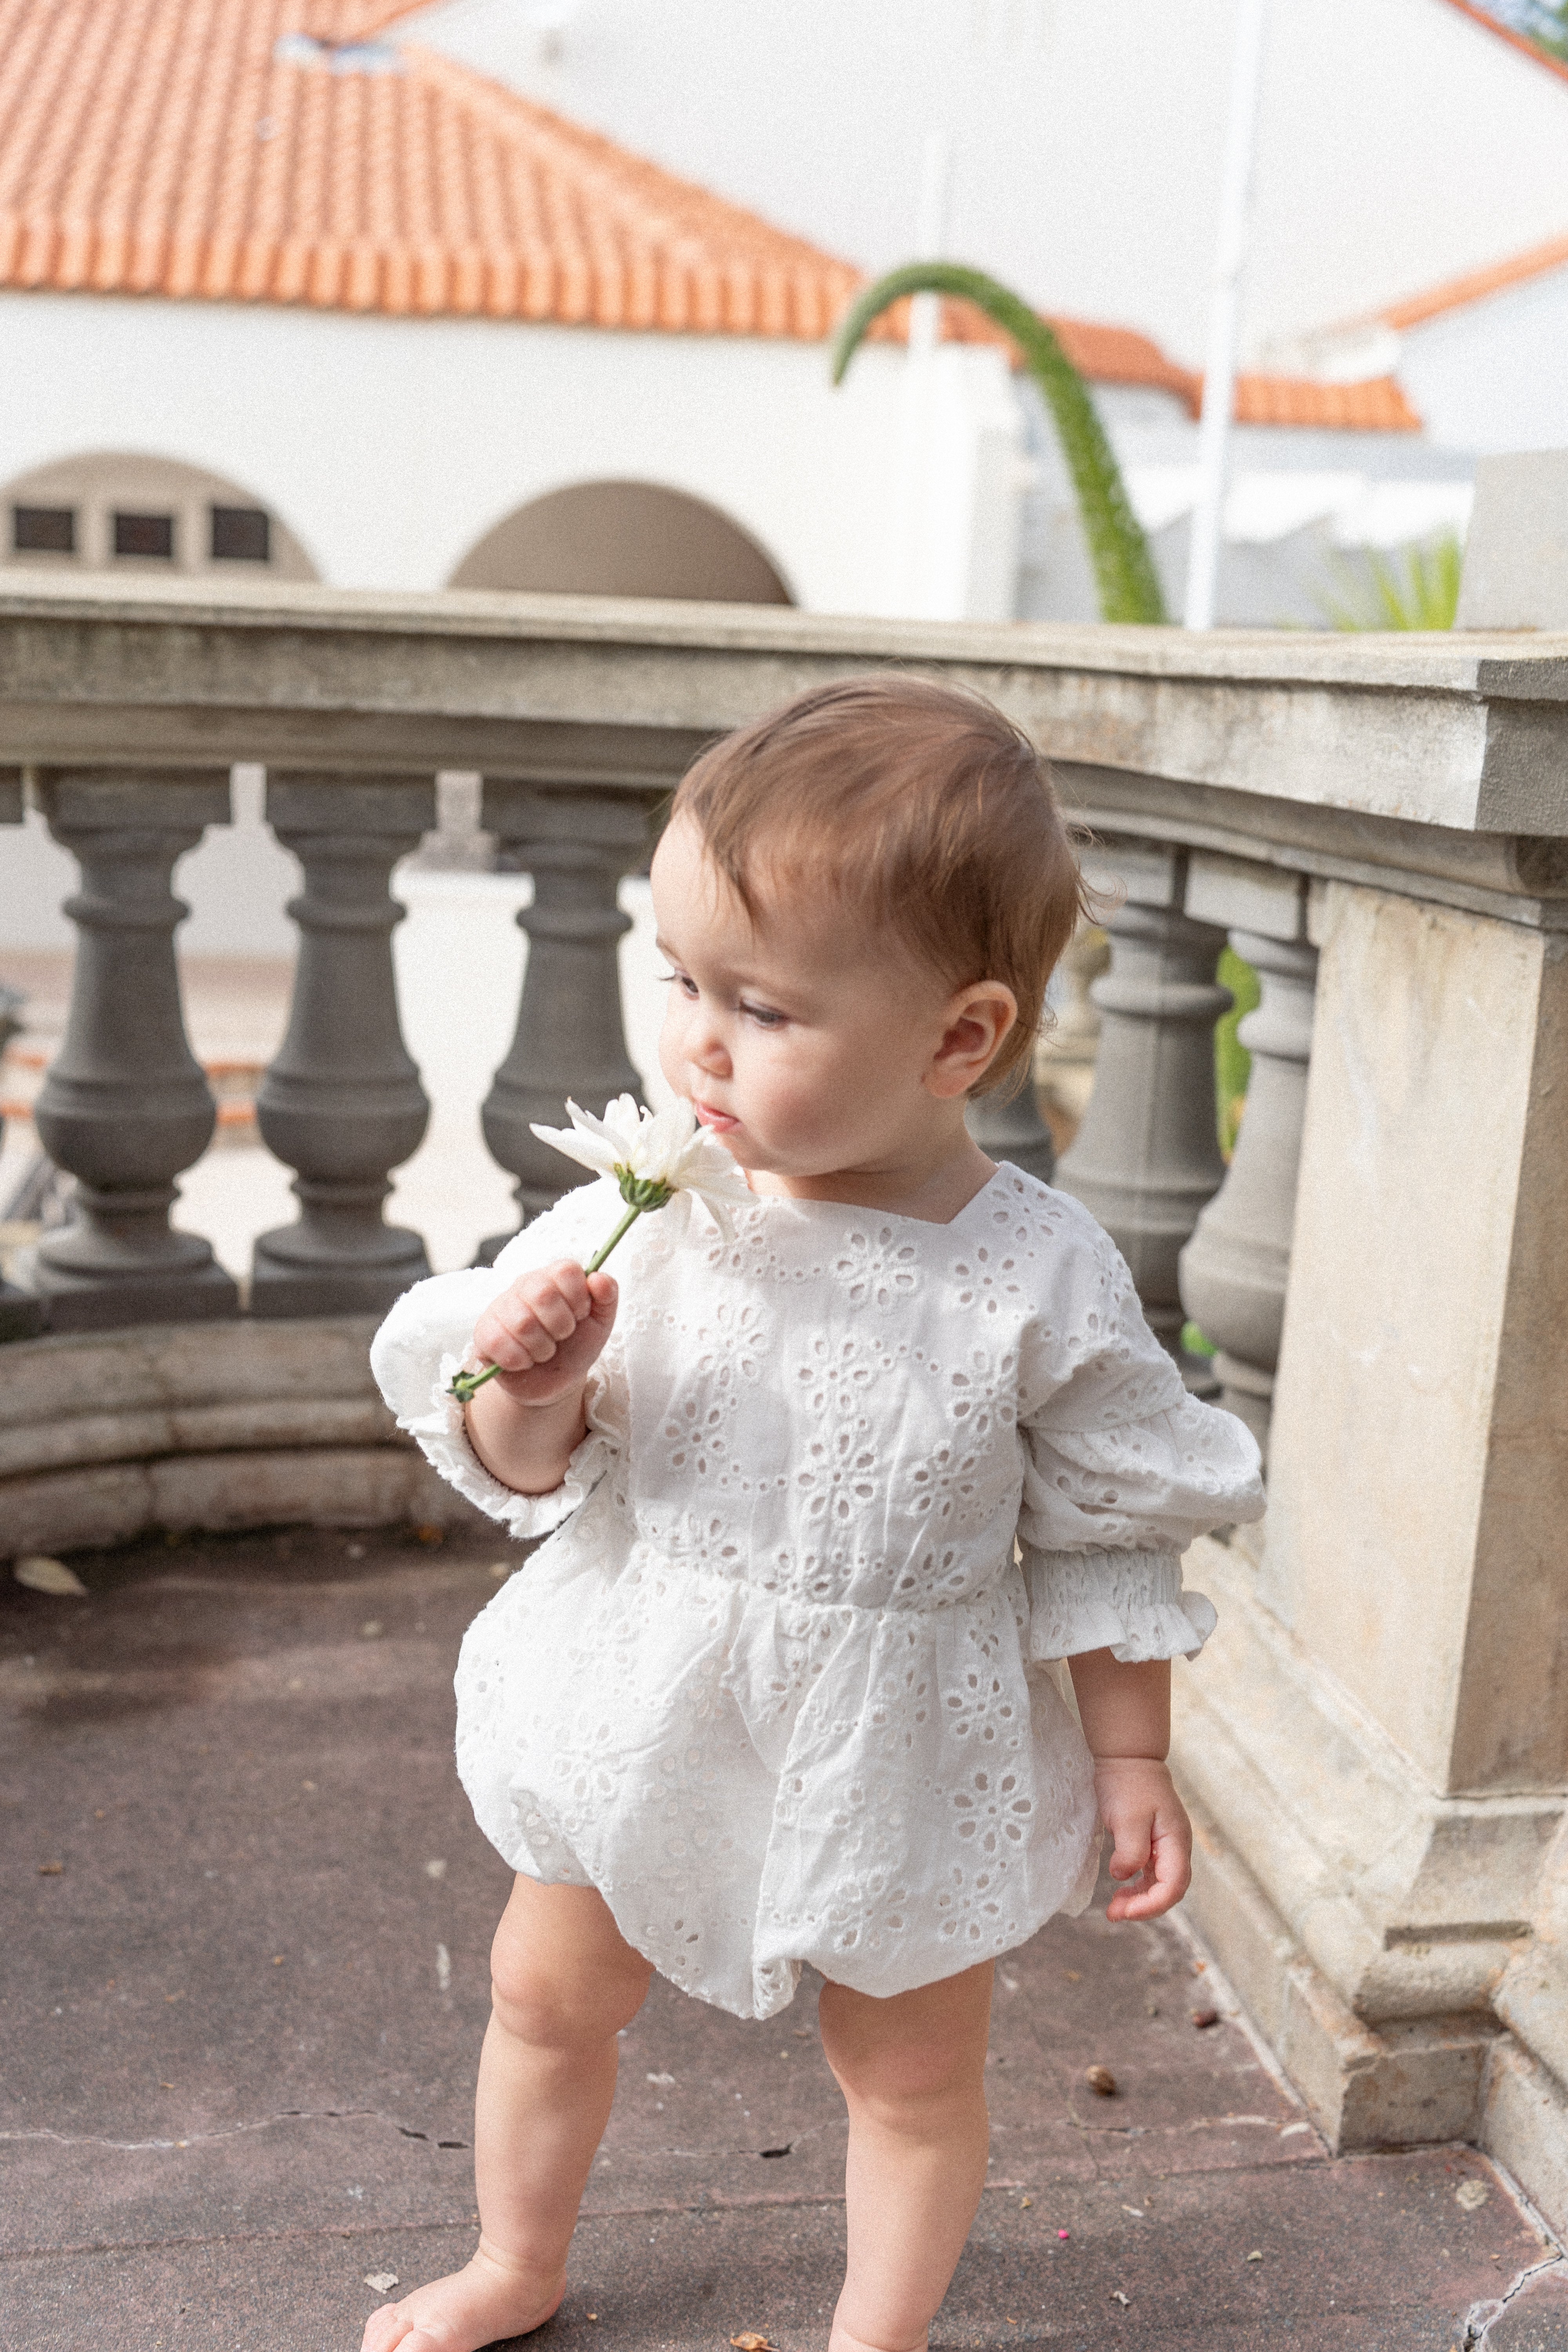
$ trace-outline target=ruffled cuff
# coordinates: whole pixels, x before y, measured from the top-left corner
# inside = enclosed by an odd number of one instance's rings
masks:
[[[1184,1590],[1180,1556],[1173,1550],[1087,1550],[1047,1553],[1021,1548],[1030,1608],[1028,1647],[1031,1660],[1044,1662],[1106,1647],[1119,1662],[1131,1664],[1198,1654],[1217,1622],[1216,1612],[1205,1595]]]
[[[469,1442],[461,1403],[449,1393],[452,1379],[463,1367],[463,1358],[448,1353],[442,1358],[428,1412],[403,1422],[437,1471],[468,1498],[519,1538],[543,1537],[571,1515],[587,1497],[610,1465],[615,1450],[609,1438],[593,1427],[571,1454],[562,1484],[547,1493],[527,1496],[507,1486],[485,1468]]]

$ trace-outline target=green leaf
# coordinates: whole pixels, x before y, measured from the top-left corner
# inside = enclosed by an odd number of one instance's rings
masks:
[[[976,268],[942,262],[912,263],[888,273],[861,293],[840,325],[833,348],[832,382],[841,383],[855,352],[882,311],[908,295],[932,293],[971,302],[1012,339],[1049,409],[1071,478],[1096,579],[1102,621],[1158,625],[1168,620],[1159,577],[1145,536],[1132,509],[1115,456],[1085,384],[1049,324],[1003,284]]]

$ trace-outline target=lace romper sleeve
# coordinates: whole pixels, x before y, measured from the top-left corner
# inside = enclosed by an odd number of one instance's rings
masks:
[[[1183,1586],[1182,1555],[1194,1538],[1220,1525],[1256,1519],[1264,1509],[1259,1454],[1251,1433],[1237,1418],[1189,1396],[1173,1360],[1147,1328],[1125,1263],[1102,1234],[1092,1294],[1066,1337],[1041,1346],[1019,1419],[1026,1459],[1018,1539],[1029,1601],[1029,1656],[1040,1663],[1105,1646],[1123,1664],[1196,1654],[1218,1621],[1209,1599]]]
[[[615,1186],[607,1181],[575,1188],[506,1244],[493,1265],[435,1276],[415,1286],[397,1301],[372,1342],[371,1361],[375,1379],[400,1427],[411,1433],[434,1467],[457,1489],[521,1539],[545,1535],[578,1507],[607,1469],[620,1444],[611,1344],[589,1374],[584,1401],[588,1433],[570,1457],[563,1485],[546,1495],[527,1496],[503,1486],[482,1465],[468,1441],[461,1405],[447,1393],[452,1376],[470,1361],[473,1327],[486,1306],[522,1273],[565,1256],[584,1262],[610,1229],[621,1208]]]

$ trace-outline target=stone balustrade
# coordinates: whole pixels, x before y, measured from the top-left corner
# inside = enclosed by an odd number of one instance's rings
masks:
[[[1201,1832],[1193,1907],[1219,1958],[1337,2145],[1476,2136],[1568,2218],[1568,1967],[1560,1957],[1568,1749],[1559,1662],[1568,1590],[1568,638],[1384,639],[841,622],[793,614],[452,594],[435,598],[119,584],[0,595],[0,852],[29,788],[83,877],[68,908],[81,938],[69,1025],[37,1110],[43,1142],[77,1181],[78,1221],[45,1240],[0,1308],[13,1379],[0,1411],[0,1487],[18,1544],[102,1540],[153,1522],[237,1524],[296,1491],[316,1516],[374,1513],[379,1457],[388,1510],[434,1509],[362,1381],[300,1386],[302,1363],[351,1359],[373,1317],[426,1266],[422,1240],[384,1222],[389,1175],[418,1145],[426,1102],[400,1033],[390,950],[393,866],[431,821],[437,769],[483,775],[483,824],[533,887],[516,1033],[481,1109],[483,1136],[529,1218],[571,1177],[529,1126],[636,1085],[618,996],[619,882],[644,866],[659,806],[700,744],[806,685],[892,660],[981,688],[1018,718],[1051,754],[1104,898],[1110,961],[1074,1004],[1072,1052],[1100,1024],[1089,1109],[1056,1174],[1118,1239],[1154,1328],[1177,1355],[1189,1319],[1218,1349],[1203,1381],[1266,1444],[1271,1500],[1266,1527],[1196,1546],[1189,1572],[1221,1602],[1221,1633],[1178,1680],[1175,1760]],[[179,850],[224,817],[229,762],[266,765],[269,822],[302,866],[298,977],[288,1035],[258,1102],[266,1145],[294,1171],[299,1217],[259,1238],[244,1296],[198,1238],[169,1226],[174,1187],[211,1137],[213,1106],[182,1028],[170,872]],[[1262,1002],[1242,1024],[1252,1085],[1229,1166],[1216,1142],[1213,1043],[1227,941],[1259,972]],[[1052,1143],[1029,1095],[975,1106],[974,1130],[995,1153],[1049,1175]]]

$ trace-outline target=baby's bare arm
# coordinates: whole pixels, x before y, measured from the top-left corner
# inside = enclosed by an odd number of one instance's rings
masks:
[[[1170,1661],[1123,1664],[1107,1648],[1076,1655],[1068,1661],[1086,1739],[1094,1759],[1096,1787],[1102,1820],[1115,1841],[1109,1872],[1123,1884],[1107,1908],[1110,1919],[1147,1919],[1174,1907],[1190,1885],[1192,1830],[1164,1761],[1170,1739]]]
[[[586,1377],[614,1327],[617,1293],[615,1280],[604,1273],[587,1276],[574,1262],[564,1260],[524,1275],[486,1309],[474,1328],[474,1349],[480,1360],[501,1367],[498,1376],[477,1391],[465,1409],[470,1443],[483,1465],[503,1484],[523,1494],[547,1494],[561,1484],[571,1454],[587,1432],[583,1400]]]

